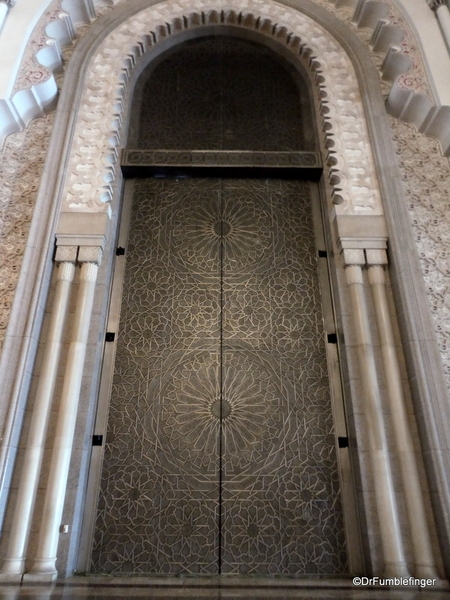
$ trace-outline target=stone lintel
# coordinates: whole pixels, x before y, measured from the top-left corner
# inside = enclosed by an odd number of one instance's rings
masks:
[[[369,249],[378,250],[387,248],[387,230],[384,215],[369,216],[367,215],[362,216],[354,215],[335,215],[334,225],[336,229],[340,252],[346,249],[359,249],[364,250]]]
[[[110,225],[110,219],[107,213],[61,212],[56,232],[56,242],[57,246],[87,246],[92,247],[96,246],[104,250]]]

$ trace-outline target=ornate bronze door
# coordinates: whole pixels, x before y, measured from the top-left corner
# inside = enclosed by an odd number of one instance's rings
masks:
[[[310,200],[310,183],[297,181],[192,179],[184,180],[136,180],[117,351],[93,557],[93,570],[114,573],[206,574],[227,573],[294,574],[342,574],[346,569],[343,528],[324,341]]]

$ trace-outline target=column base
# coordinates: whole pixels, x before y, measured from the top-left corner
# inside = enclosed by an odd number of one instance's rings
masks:
[[[411,576],[408,570],[406,563],[390,563],[385,565],[385,568],[383,574],[383,578],[396,578],[394,577],[408,578]]]
[[[0,583],[21,583],[24,574],[20,573],[11,574],[9,573],[0,573]]]
[[[443,589],[447,590],[450,589],[450,585],[448,580],[437,578],[435,585],[433,586],[434,588]]]
[[[438,575],[437,575],[435,567],[432,565],[423,565],[416,564],[415,567],[414,573],[415,577],[419,578],[434,579],[434,578],[439,579]]]
[[[32,572],[24,574],[22,579],[23,583],[31,584],[38,583],[51,583],[57,580],[58,574],[57,572],[51,573],[30,573]]]

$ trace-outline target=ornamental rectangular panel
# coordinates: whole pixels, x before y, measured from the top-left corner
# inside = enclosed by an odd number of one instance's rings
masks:
[[[122,308],[92,565],[95,572],[173,574],[343,574],[347,568],[326,361],[308,182],[218,179],[166,180],[141,180],[135,185]]]

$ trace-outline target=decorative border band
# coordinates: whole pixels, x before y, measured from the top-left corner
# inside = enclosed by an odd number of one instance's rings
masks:
[[[189,166],[193,167],[200,166],[245,166],[286,168],[287,167],[310,168],[322,168],[322,162],[320,153],[306,151],[290,152],[251,151],[203,150],[186,151],[182,150],[145,150],[125,149],[122,153],[121,167],[134,166]]]
[[[252,177],[272,177],[281,178],[319,180],[322,173],[321,154],[313,152],[284,152],[205,150],[188,151],[182,150],[147,150],[125,149],[122,153],[121,167],[124,177],[167,176],[173,176]]]

